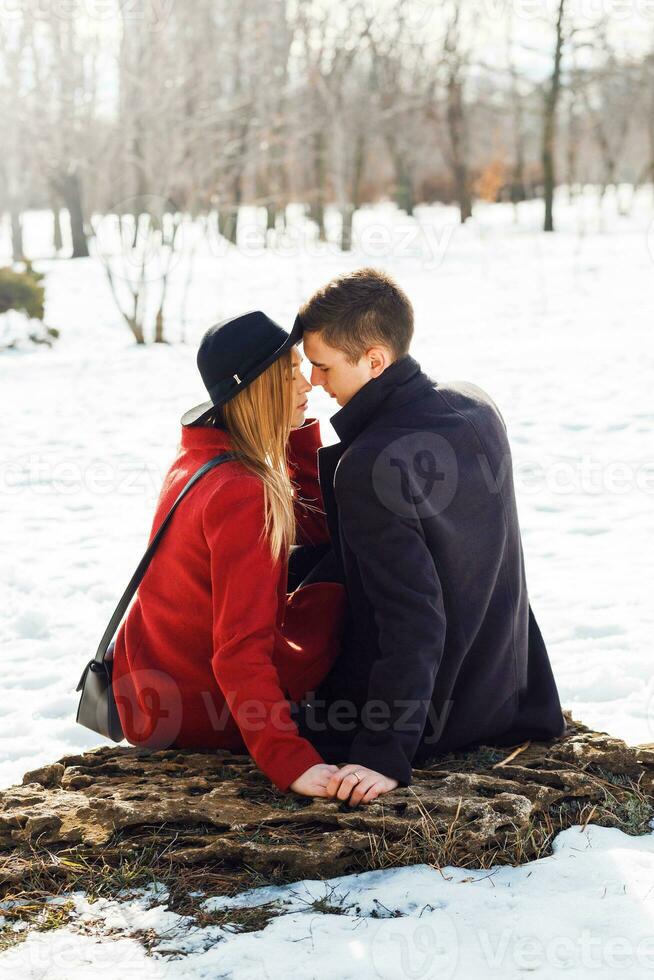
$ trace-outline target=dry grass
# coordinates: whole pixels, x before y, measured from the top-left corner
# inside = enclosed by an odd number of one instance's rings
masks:
[[[195,918],[204,914],[200,906],[206,895],[231,896],[247,889],[282,883],[245,866],[239,869],[225,867],[220,864],[184,867],[170,861],[170,853],[176,839],[164,826],[150,843],[111,860],[102,857],[90,859],[74,848],[53,851],[30,848],[22,850],[22,857],[32,859],[26,865],[19,889],[0,882],[5,923],[0,929],[0,950],[23,940],[30,929],[54,929],[72,922],[73,902],[52,905],[52,899],[64,899],[74,891],[85,891],[89,903],[104,898],[130,898],[149,886],[162,883],[168,890],[167,907],[178,914]],[[21,921],[26,928],[16,932],[11,926]]]
[[[483,869],[504,865],[516,866],[550,855],[552,842],[560,831],[575,825],[585,828],[591,821],[601,826],[615,827],[630,835],[640,835],[650,832],[649,822],[654,816],[652,801],[641,792],[639,782],[625,775],[606,773],[600,776],[586,768],[576,767],[593,780],[604,796],[600,802],[571,798],[551,806],[548,811],[537,812],[527,826],[521,828],[508,818],[509,827],[500,833],[495,841],[474,855],[469,854],[469,844],[463,847],[460,842],[466,828],[461,818],[461,800],[453,818],[444,830],[439,828],[431,814],[411,788],[421,819],[409,828],[400,840],[390,840],[384,831],[379,834],[369,834],[369,854],[362,860],[362,865],[379,869],[423,863],[438,869],[453,865]]]

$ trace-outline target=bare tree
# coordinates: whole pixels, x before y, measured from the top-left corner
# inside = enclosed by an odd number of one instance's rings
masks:
[[[332,8],[319,9],[309,0],[299,3],[297,27],[303,46],[304,63],[308,84],[316,93],[322,112],[316,123],[327,128],[329,139],[326,147],[330,168],[336,200],[341,213],[341,249],[351,249],[353,216],[361,201],[361,188],[369,137],[370,120],[360,97],[366,74],[361,63],[358,71],[354,71],[354,65],[363,61],[363,43],[368,35],[370,22],[357,0],[350,0],[339,8],[335,15]]]
[[[29,119],[31,148],[37,157],[40,170],[47,180],[56,211],[62,202],[67,210],[71,230],[73,258],[88,257],[87,223],[83,197],[84,177],[88,174],[91,158],[91,142],[96,110],[97,82],[96,70],[97,38],[82,34],[74,6],[48,8],[37,15],[30,8],[26,8],[28,39],[26,48],[29,52],[33,83],[31,94],[32,108]]]
[[[285,0],[271,0],[263,9],[260,31],[268,40],[258,61],[257,107],[256,114],[260,130],[259,147],[261,162],[257,161],[260,188],[265,201],[267,231],[275,231],[278,222],[285,223],[285,210],[289,196],[288,153],[289,149],[288,130],[290,120],[289,77],[290,67],[289,63],[293,34]]]
[[[402,0],[396,0],[391,9],[389,19],[371,23],[368,37],[372,59],[370,76],[373,90],[379,102],[377,120],[393,167],[394,177],[394,195],[397,205],[412,216],[416,200],[416,170],[422,147],[422,134],[424,130],[425,110],[429,97],[429,70],[426,41],[422,38],[416,40],[412,27],[408,5]]]
[[[567,91],[565,124],[566,138],[566,179],[568,199],[571,203],[574,199],[579,180],[579,154],[583,133],[583,101],[582,91],[584,83],[583,73],[574,65],[574,49],[571,54],[573,61],[568,80]]]
[[[603,21],[597,33],[597,47],[602,63],[594,70],[586,73],[586,82],[581,89],[586,115],[590,122],[591,130],[599,151],[602,167],[599,196],[601,201],[610,185],[616,183],[619,160],[626,146],[628,135],[633,119],[632,107],[635,88],[632,84],[632,73],[628,65],[619,62],[608,37],[607,22]]]
[[[561,88],[562,57],[565,38],[564,27],[566,0],[558,0],[558,5],[552,73],[545,92],[543,124],[542,157],[545,208],[544,231],[549,232],[554,231],[553,216],[553,202],[556,183],[555,160],[557,129],[557,110]]]
[[[456,199],[459,206],[461,224],[472,215],[472,180],[470,159],[471,151],[468,110],[465,91],[468,80],[469,64],[469,39],[464,39],[463,20],[463,0],[450,0],[444,8],[446,24],[440,59],[440,67],[444,77],[444,125],[446,137],[444,155],[450,169]],[[440,115],[434,105],[431,112],[438,120]]]
[[[5,21],[0,24],[0,51],[2,55],[2,70],[0,74],[0,108],[2,112],[4,136],[3,141],[3,151],[0,157],[0,172],[2,176],[2,195],[3,205],[9,212],[13,261],[18,262],[24,259],[22,212],[27,203],[29,182],[28,151],[28,142],[25,123],[25,115],[21,112],[20,101],[23,89],[22,78],[22,64],[25,41],[25,23],[23,18],[17,22]]]
[[[646,144],[645,151],[645,160],[637,174],[635,185],[638,186],[647,180],[654,182],[654,52],[650,52],[644,59],[641,65],[638,80],[638,89],[640,96],[637,105],[638,116],[640,126],[645,135]]]
[[[110,224],[106,217],[96,225],[95,234],[100,244],[97,254],[103,262],[109,286],[119,312],[132,333],[137,344],[141,345],[147,342],[146,323],[151,312],[153,286],[155,290],[153,342],[166,343],[164,332],[164,310],[173,267],[176,259],[176,241],[182,218],[172,207],[168,213],[157,198],[149,201],[147,195],[140,199],[143,210],[138,212],[128,201],[122,211],[118,211]]]
[[[527,98],[532,89],[531,83],[522,78],[515,61],[514,20],[511,8],[507,28],[507,70],[509,78],[508,95],[510,110],[512,158],[510,194],[511,202],[515,205],[526,199],[527,120]]]
[[[23,258],[22,224],[27,208],[50,209],[54,251],[60,253],[69,221],[74,256],[85,256],[100,244],[89,239],[93,229],[103,232],[102,216],[121,221],[137,251],[141,234],[166,256],[183,251],[186,224],[209,228],[223,247],[238,241],[244,205],[261,205],[256,219],[272,242],[273,228],[284,229],[288,203],[304,204],[324,240],[328,204],[341,214],[340,244],[345,251],[352,246],[356,209],[391,192],[398,206],[411,214],[417,201],[458,201],[461,222],[471,215],[475,192],[488,199],[519,201],[544,187],[546,230],[553,230],[553,202],[559,171],[571,189],[582,181],[597,183],[602,193],[612,183],[654,181],[654,55],[620,54],[605,20],[585,28],[585,41],[572,3],[556,0],[550,68],[543,86],[523,65],[533,51],[514,35],[514,18],[506,22],[507,57],[498,61],[486,50],[488,32],[478,28],[485,10],[461,0],[442,0],[419,29],[429,5],[422,0],[345,0],[337,5],[318,0],[197,0],[186,6],[175,0],[155,28],[133,18],[133,4],[116,4],[116,29],[102,32],[92,18],[77,17],[79,4],[20,4],[14,17],[0,19],[0,108],[3,120],[3,152],[0,156],[0,206],[10,226],[14,259]],[[163,339],[174,261],[156,284],[150,279],[126,293],[114,253],[113,290],[144,338]],[[184,253],[187,294],[192,282],[192,260]]]

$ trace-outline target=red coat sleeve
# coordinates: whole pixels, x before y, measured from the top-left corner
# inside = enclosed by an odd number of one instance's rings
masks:
[[[280,790],[285,791],[296,778],[312,766],[324,761],[308,740],[300,737],[281,688],[277,671],[272,661],[277,629],[279,579],[286,572],[284,560],[274,561],[267,540],[260,537],[264,522],[264,487],[256,476],[246,475],[229,480],[213,493],[203,510],[203,527],[210,554],[213,619],[213,672],[253,760]]]
[[[296,544],[320,544],[330,541],[318,475],[318,450],[322,444],[318,419],[307,419],[304,425],[291,431],[287,451],[287,462],[291,479],[295,487],[295,514],[297,531]],[[320,509],[319,513],[306,507],[306,502]]]

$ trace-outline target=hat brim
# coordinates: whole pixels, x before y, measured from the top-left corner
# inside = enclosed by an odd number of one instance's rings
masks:
[[[203,422],[207,420],[215,409],[214,403],[210,400],[199,404],[185,412],[181,419],[182,426],[189,426]]]
[[[181,419],[181,423],[184,427],[202,423],[208,419],[214,410],[227,402],[261,374],[276,360],[301,340],[303,331],[299,316],[296,316],[291,332],[275,352],[259,364],[255,370],[251,372],[227,395],[216,401],[211,400],[203,402],[185,412]]]

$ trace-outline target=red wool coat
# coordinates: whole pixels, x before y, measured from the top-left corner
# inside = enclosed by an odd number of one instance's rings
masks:
[[[300,774],[324,759],[299,733],[290,713],[287,697],[298,699],[315,688],[329,670],[338,653],[345,612],[345,589],[339,583],[315,583],[287,596],[287,555],[273,561],[268,543],[260,537],[264,522],[264,495],[262,482],[238,461],[225,463],[203,476],[176,510],[115,639],[112,686],[127,741],[155,748],[221,748],[248,753],[277,787],[285,791]],[[321,543],[329,539],[324,517],[301,506],[304,499],[323,509],[317,473],[317,450],[321,444],[318,420],[309,420],[291,433],[287,458],[295,486],[298,543]],[[233,447],[227,431],[208,427],[182,428],[181,446],[163,482],[150,535],[150,541],[187,480],[207,460]]]

